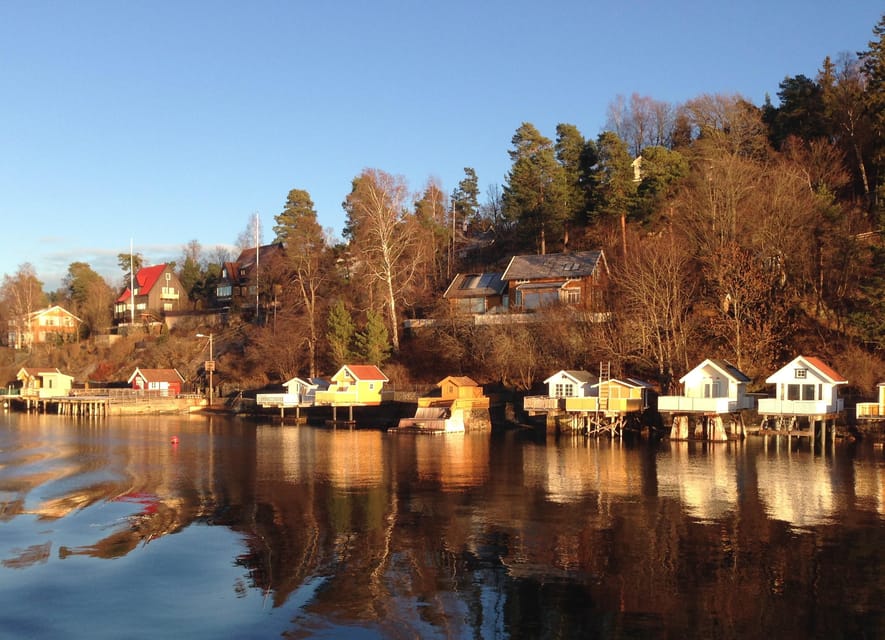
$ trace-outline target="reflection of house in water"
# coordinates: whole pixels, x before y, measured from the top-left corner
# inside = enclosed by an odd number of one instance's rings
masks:
[[[721,518],[729,512],[736,509],[738,501],[738,477],[733,451],[710,447],[701,455],[693,455],[691,442],[671,442],[669,447],[670,455],[659,455],[657,459],[657,475],[659,496],[671,496],[679,500],[688,515],[699,520],[710,521]]]
[[[551,501],[562,503],[576,502],[586,498],[591,494],[598,495],[600,499],[639,495],[642,488],[642,460],[638,450],[608,444],[604,441],[572,445],[525,447],[523,455],[523,472],[526,484],[542,487]]]
[[[857,502],[859,507],[868,509],[885,516],[885,467],[880,461],[864,460],[855,459],[853,473],[855,484],[854,489]]]
[[[428,480],[437,481],[444,490],[456,490],[479,486],[487,481],[489,474],[490,440],[487,435],[477,435],[465,434],[464,437],[440,438],[415,438],[414,442],[417,472],[420,480]]]
[[[413,418],[404,418],[399,421],[398,428],[412,430],[420,432],[439,433],[462,432],[466,430],[488,430],[492,427],[489,412],[489,398],[484,395],[482,387],[470,378],[465,376],[448,376],[436,385],[440,390],[440,396],[427,396],[419,398],[416,413]]]
[[[836,503],[832,482],[830,465],[823,459],[814,459],[811,453],[799,453],[791,451],[788,446],[785,451],[769,451],[768,456],[760,456],[756,462],[759,496],[769,517],[786,522],[795,527],[817,526],[831,520],[836,508]]]

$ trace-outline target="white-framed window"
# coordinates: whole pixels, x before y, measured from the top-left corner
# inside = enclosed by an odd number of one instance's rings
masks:
[[[807,378],[807,369],[803,368],[797,368],[794,372],[796,380],[797,379],[803,379]]]

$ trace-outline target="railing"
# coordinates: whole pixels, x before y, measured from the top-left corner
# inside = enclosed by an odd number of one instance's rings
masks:
[[[257,394],[256,399],[256,403],[264,407],[294,407],[300,405],[300,400],[298,394],[275,393],[277,394]]]
[[[550,411],[562,409],[565,404],[566,399],[546,396],[526,396],[523,400],[523,409],[527,411]]]
[[[841,412],[844,408],[844,399],[837,399],[835,404],[831,404],[826,401],[798,401],[782,400],[774,398],[759,399],[758,406],[758,413],[765,415],[823,415]]]
[[[574,397],[565,399],[565,409],[569,412],[586,412],[605,411],[611,413],[621,413],[641,411],[643,408],[643,400],[640,398],[605,398],[604,401],[607,401],[607,407],[600,406],[600,398],[593,396],[591,397]]]
[[[865,402],[856,404],[856,417],[861,418],[874,418],[885,417],[885,405],[881,405],[876,402]]]
[[[740,402],[735,399],[722,397],[718,398],[706,398],[679,396],[659,396],[658,401],[658,410],[664,412],[722,413],[729,413],[752,408],[752,399],[744,397]]]

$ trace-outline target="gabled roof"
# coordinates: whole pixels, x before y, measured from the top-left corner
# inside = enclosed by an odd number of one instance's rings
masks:
[[[766,379],[766,383],[774,383],[778,382],[778,374],[783,371],[795,368],[801,366],[812,369],[831,384],[847,384],[847,379],[842,376],[817,357],[800,355],[784,366]]]
[[[459,273],[455,277],[443,295],[444,298],[472,298],[493,296],[502,294],[506,288],[507,284],[502,278],[502,273]]]
[[[597,377],[591,373],[583,370],[562,370],[545,379],[543,384],[548,384],[558,376],[562,375],[570,378],[575,382],[579,384],[593,383],[597,382]]]
[[[471,378],[466,376],[448,376],[435,385],[440,387],[447,382],[450,382],[459,387],[479,387],[478,383]]]
[[[630,377],[623,378],[611,378],[607,381],[609,384],[616,383],[622,386],[630,388],[639,388],[652,389],[655,387],[651,383]],[[602,382],[598,382],[592,386],[596,387],[601,386]]]
[[[17,379],[21,379],[24,375],[31,378],[42,377],[48,375],[59,375],[73,379],[73,377],[67,374],[63,374],[58,368],[46,368],[22,367],[17,374]]]
[[[725,376],[737,382],[750,382],[750,378],[743,373],[738,368],[728,361],[724,359],[712,359],[708,358],[686,374],[680,379],[680,383],[684,383],[691,373],[708,365],[712,366],[717,369]]]
[[[31,312],[27,317],[32,319],[48,313],[54,311],[60,311],[69,316],[78,322],[82,322],[83,321],[70,312],[59,305],[52,305],[52,306],[39,310]]]
[[[592,275],[601,264],[607,269],[602,249],[570,253],[516,256],[512,257],[510,262],[502,277],[504,281],[562,278],[580,278]]]
[[[168,265],[165,263],[162,264],[143,267],[136,272],[134,283],[139,295],[145,295],[149,294],[152,288],[166,269]],[[128,300],[131,294],[130,288],[127,287],[125,291],[118,297],[117,302],[124,302]]]
[[[269,260],[278,255],[282,254],[284,250],[283,244],[278,242],[266,245],[244,249],[237,258],[236,263],[239,269],[250,269],[255,265],[256,259],[259,264],[264,261]],[[235,274],[228,274],[233,277]]]
[[[388,378],[381,372],[379,368],[373,365],[344,365],[339,372],[347,370],[355,380],[366,381],[388,381]]]
[[[141,376],[146,382],[182,382],[185,380],[175,368],[167,369],[148,369],[136,368],[127,381],[130,384],[137,376]]]

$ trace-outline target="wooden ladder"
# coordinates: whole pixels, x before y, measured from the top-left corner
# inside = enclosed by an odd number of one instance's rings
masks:
[[[601,411],[607,411],[609,407],[610,389],[610,385],[608,384],[611,378],[610,371],[610,362],[602,363],[601,361],[599,372],[599,392],[598,409]]]

